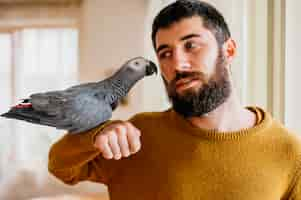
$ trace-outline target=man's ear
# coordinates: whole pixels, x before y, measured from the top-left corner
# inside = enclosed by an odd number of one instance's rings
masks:
[[[227,60],[228,64],[231,64],[233,60],[236,55],[237,48],[236,46],[236,42],[231,38],[229,38],[223,45],[224,54]]]

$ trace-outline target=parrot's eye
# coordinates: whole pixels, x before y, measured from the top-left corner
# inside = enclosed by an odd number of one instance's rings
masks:
[[[137,61],[133,64],[138,65],[139,65],[139,61],[138,63]]]

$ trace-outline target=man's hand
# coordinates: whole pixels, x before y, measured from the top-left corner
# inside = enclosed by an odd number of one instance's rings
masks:
[[[97,135],[95,139],[94,146],[100,150],[104,158],[109,159],[113,159],[118,160],[123,157],[127,157],[138,152],[140,150],[141,146],[140,138],[141,134],[139,130],[130,123],[131,122],[118,122],[111,124],[106,127]]]

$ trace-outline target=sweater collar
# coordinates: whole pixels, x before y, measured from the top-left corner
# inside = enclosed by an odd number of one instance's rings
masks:
[[[215,130],[205,129],[200,128],[192,125],[182,116],[176,112],[172,109],[169,110],[169,114],[172,121],[172,124],[176,124],[178,129],[179,128],[184,132],[190,133],[194,135],[204,137],[208,139],[221,140],[232,140],[239,139],[243,137],[248,137],[255,134],[259,134],[260,132],[264,130],[271,125],[272,119],[271,115],[267,112],[262,109],[263,108],[252,106],[247,106],[249,107],[245,107],[256,114],[257,121],[256,125],[250,128],[240,129],[242,130],[237,131],[233,131],[223,132]]]

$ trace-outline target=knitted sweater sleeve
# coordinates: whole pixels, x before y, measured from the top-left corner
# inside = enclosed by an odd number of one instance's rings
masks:
[[[296,177],[294,182],[290,191],[290,194],[288,198],[286,199],[291,200],[301,200],[301,176],[300,178],[301,173],[299,173],[297,177]]]
[[[300,149],[296,155],[296,164],[293,171],[294,171],[293,175],[291,179],[291,181],[286,194],[284,200],[301,200],[301,154]],[[300,147],[300,144],[298,144],[298,147]]]
[[[78,134],[70,134],[68,133],[65,135],[58,141],[52,145],[49,152],[48,167],[49,172],[62,181],[67,184],[73,185],[81,181],[85,180],[107,184],[113,172],[110,163],[113,161],[106,160],[102,158],[100,151],[93,146],[94,138],[105,126],[109,124],[114,121],[110,121],[102,125],[101,125],[89,131]]]

